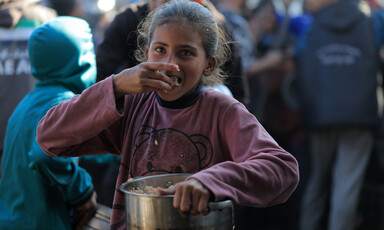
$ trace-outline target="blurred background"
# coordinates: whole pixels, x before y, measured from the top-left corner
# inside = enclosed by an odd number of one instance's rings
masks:
[[[250,218],[256,218],[259,223],[258,229],[290,229],[294,230],[298,229],[299,206],[307,180],[309,169],[307,130],[302,126],[294,107],[284,93],[284,86],[289,78],[290,70],[281,70],[274,79],[281,79],[276,84],[272,83],[267,94],[275,92],[280,97],[276,102],[271,94],[269,99],[262,99],[266,105],[264,113],[269,115],[267,120],[259,119],[268,131],[278,142],[298,159],[300,166],[301,180],[299,186],[287,203],[273,207],[251,211]],[[355,230],[365,230],[384,229],[384,121],[377,134],[364,185],[361,192],[358,215],[355,225]],[[72,15],[85,19],[90,25],[94,35],[95,50],[103,42],[105,30],[110,24],[118,12],[124,9],[129,3],[140,2],[137,0],[43,0],[42,4],[55,9],[62,15],[68,15],[70,10]],[[280,19],[287,14],[292,18],[303,16],[303,0],[291,0],[287,10],[283,0],[272,0],[277,15],[280,15]],[[254,12],[262,0],[245,0],[244,12]],[[269,49],[268,35],[259,40],[258,52]],[[365,0],[374,9],[382,9],[384,5],[384,0]],[[251,92],[250,98],[255,97],[252,93],[252,87],[261,87],[263,77],[259,77],[255,86],[250,78],[249,85]],[[216,5],[224,0],[210,0]],[[252,111],[252,105],[247,105],[256,116],[258,111]],[[294,44],[296,40],[289,40],[290,45]],[[247,20],[251,23],[251,15],[248,15]],[[278,117],[269,116],[278,113]],[[296,30],[296,36],[301,32]],[[109,207],[109,202],[103,203]],[[93,177],[98,177],[96,172]],[[260,59],[263,54],[257,57]]]

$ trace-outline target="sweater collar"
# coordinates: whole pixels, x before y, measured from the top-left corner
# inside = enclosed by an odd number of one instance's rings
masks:
[[[176,100],[172,101],[168,101],[161,99],[161,98],[157,93],[156,96],[157,100],[159,104],[163,107],[171,109],[183,109],[188,107],[194,104],[199,98],[203,93],[205,90],[205,88],[203,87],[196,87],[194,90],[187,94],[183,96]]]

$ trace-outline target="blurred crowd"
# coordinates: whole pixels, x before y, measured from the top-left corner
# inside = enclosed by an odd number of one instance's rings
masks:
[[[222,20],[231,41],[231,57],[225,65],[228,76],[223,92],[231,95],[245,105],[256,117],[279,145],[295,156],[299,163],[301,180],[297,189],[285,204],[267,208],[241,207],[240,213],[245,221],[236,223],[238,229],[258,229],[345,230],[384,229],[384,156],[384,124],[382,120],[383,99],[381,70],[383,70],[384,52],[382,46],[384,39],[384,1],[374,0],[211,0],[208,5],[211,10],[216,12],[218,20]],[[150,10],[167,1],[163,0],[136,1],[86,0],[0,0],[0,154],[5,148],[4,142],[8,120],[16,107],[28,92],[33,91],[36,81],[31,76],[30,61],[28,55],[27,42],[33,30],[42,24],[58,16],[71,16],[83,19],[89,23],[96,57],[97,77],[93,82],[100,81],[113,74],[137,64],[134,53],[137,48],[137,27],[140,21]],[[98,203],[111,207],[119,164],[117,159],[85,159],[75,163],[87,172],[92,180]],[[12,170],[4,170],[7,166],[1,165],[0,178],[12,177]],[[2,163],[10,161],[6,155]]]

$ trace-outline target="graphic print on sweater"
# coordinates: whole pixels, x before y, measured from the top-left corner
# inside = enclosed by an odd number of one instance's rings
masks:
[[[131,177],[169,173],[190,173],[197,172],[207,167],[212,160],[213,150],[210,140],[205,136],[198,134],[188,135],[178,130],[170,128],[161,129],[157,130],[152,127],[143,125],[136,135],[135,138],[135,148],[132,156],[130,168]]]

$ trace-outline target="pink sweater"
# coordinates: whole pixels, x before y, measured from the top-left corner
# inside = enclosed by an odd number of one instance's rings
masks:
[[[212,192],[215,201],[230,199],[240,205],[263,207],[284,203],[293,192],[299,182],[298,164],[294,157],[279,146],[255,118],[243,105],[234,99],[212,89],[205,90],[195,103],[185,108],[168,108],[160,105],[155,93],[126,96],[120,105],[114,98],[112,76],[87,89],[81,94],[52,108],[40,122],[37,131],[37,140],[42,149],[48,154],[58,156],[77,156],[87,154],[91,155],[109,153],[121,155],[122,159],[116,189],[131,177],[167,173],[195,173],[192,177],[198,180]],[[111,229],[125,229],[124,196],[118,189],[115,193],[113,211],[111,221]]]

